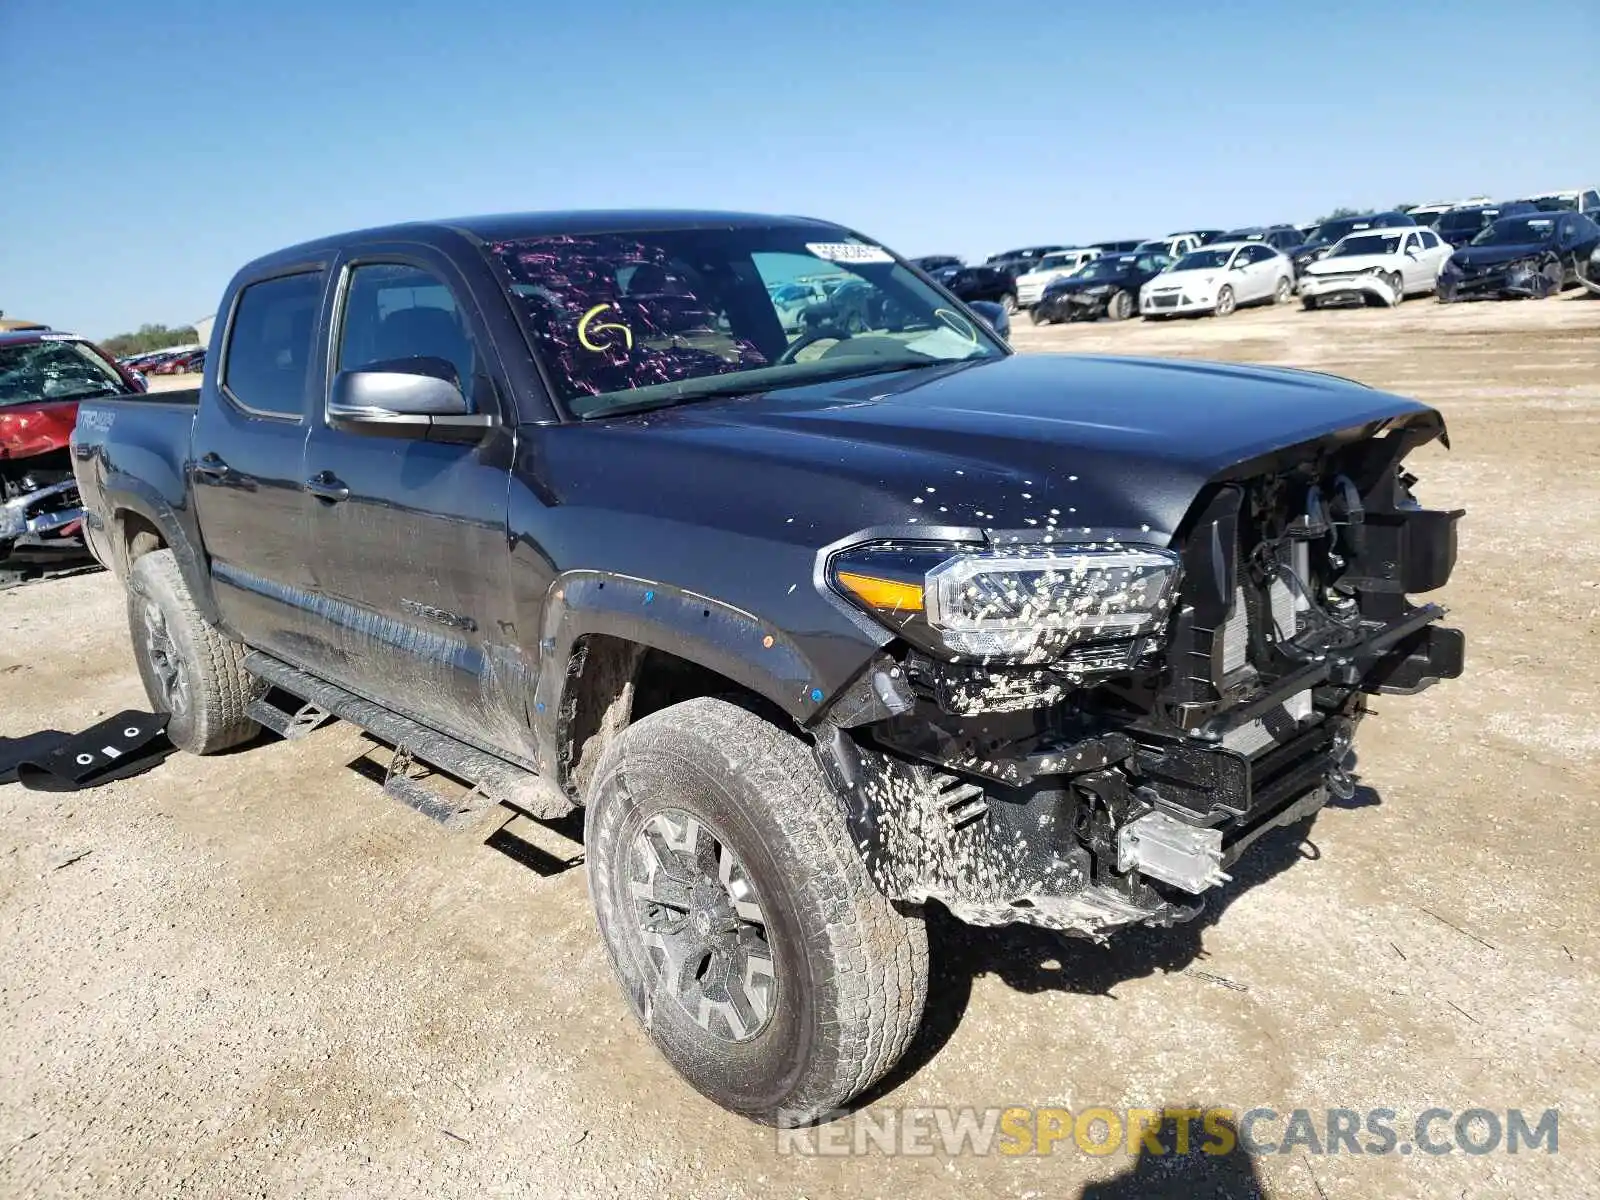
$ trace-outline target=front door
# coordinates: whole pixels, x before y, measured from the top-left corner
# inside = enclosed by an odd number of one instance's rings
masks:
[[[1237,298],[1241,302],[1261,300],[1272,294],[1277,279],[1271,265],[1276,257],[1268,247],[1254,243],[1241,253],[1246,265],[1243,274],[1245,282]]]
[[[509,562],[506,515],[515,426],[506,419],[473,445],[336,430],[326,420],[325,395],[307,436],[303,477],[313,501],[309,559],[320,601],[321,673],[350,689],[481,746],[516,753],[525,743],[526,693],[514,668],[516,632],[510,629]],[[329,374],[381,362],[403,371],[405,360],[425,356],[449,362],[474,411],[500,413],[499,369],[484,352],[488,342],[466,289],[447,262],[408,248],[391,258],[378,249],[344,262]]]
[[[312,585],[306,555],[308,500],[300,485],[309,398],[321,381],[318,334],[328,272],[315,266],[249,283],[234,295],[217,370],[209,370],[193,431],[192,496],[223,625],[249,644],[298,661],[302,655]]]

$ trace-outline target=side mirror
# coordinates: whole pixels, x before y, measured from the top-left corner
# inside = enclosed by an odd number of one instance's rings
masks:
[[[990,301],[970,301],[966,306],[978,316],[1003,340],[1009,341],[1010,325],[1009,318],[1001,304]]]
[[[344,431],[370,435],[444,441],[475,441],[496,422],[492,415],[471,413],[466,399],[458,385],[454,365],[441,358],[422,356],[367,364],[338,374],[334,380],[326,412],[331,426]]]

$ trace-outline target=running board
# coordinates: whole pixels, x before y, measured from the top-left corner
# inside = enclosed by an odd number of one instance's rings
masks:
[[[249,715],[288,738],[300,738],[333,716],[346,721],[397,748],[383,783],[385,793],[451,829],[477,823],[471,818],[484,809],[503,804],[541,820],[568,814],[575,807],[565,793],[545,778],[356,695],[261,652],[255,650],[246,655],[243,666],[253,676],[305,702],[293,715],[262,698],[251,705]],[[412,764],[421,762],[472,785],[472,792],[456,799],[441,796],[412,777]]]

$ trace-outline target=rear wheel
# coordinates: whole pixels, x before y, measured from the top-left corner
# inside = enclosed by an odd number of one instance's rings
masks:
[[[246,715],[246,707],[262,688],[243,668],[244,647],[225,638],[201,616],[170,549],[146,553],[135,562],[128,576],[127,597],[130,630],[136,662],[147,694],[155,711],[170,713],[166,736],[179,748],[195,754],[212,754],[246,741],[257,733],[260,726]]]
[[[1107,306],[1107,314],[1110,319],[1116,321],[1126,320],[1133,315],[1135,306],[1132,294],[1126,290],[1119,290],[1109,300]]]
[[[920,1022],[927,986],[927,939],[921,918],[903,915],[874,887],[848,834],[838,803],[804,744],[746,709],[717,699],[699,698],[648,715],[622,732],[602,757],[589,791],[585,835],[590,890],[602,935],[628,1004],[662,1054],[694,1087],[726,1108],[769,1123],[815,1117],[842,1105],[877,1081],[904,1054]]]
[[[1292,281],[1287,277],[1280,277],[1276,286],[1274,297],[1274,303],[1280,305],[1288,302],[1292,295],[1293,288]]]
[[[1215,316],[1224,317],[1231,315],[1235,310],[1236,302],[1232,286],[1224,285],[1217,293],[1215,308]]]

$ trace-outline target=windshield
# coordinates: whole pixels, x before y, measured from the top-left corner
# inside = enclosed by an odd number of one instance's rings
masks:
[[[572,414],[582,418],[715,396],[754,392],[894,370],[1001,357],[1007,352],[991,333],[876,245],[812,225],[777,225],[763,228],[695,229],[541,236],[488,246],[550,383]],[[813,280],[820,294],[809,305],[775,302],[771,289]]]
[[[126,393],[129,389],[118,373],[93,350],[83,343],[63,340],[51,340],[0,347],[0,406],[80,399],[101,395]]]
[[[1477,234],[1470,244],[1476,246],[1535,244],[1554,240],[1556,222],[1553,218],[1536,216],[1501,218]]]
[[[1330,251],[1328,258],[1351,256],[1372,255],[1390,255],[1398,253],[1403,233],[1374,233],[1353,235],[1344,239]]]
[[[1172,271],[1209,270],[1219,270],[1225,268],[1234,251],[1233,246],[1223,248],[1206,248],[1190,252],[1181,257],[1172,267]]]
[[[1477,231],[1491,222],[1498,213],[1498,209],[1472,209],[1448,212],[1439,220],[1438,228],[1441,233],[1458,235]]]
[[[1311,240],[1316,243],[1329,244],[1335,242],[1351,233],[1378,227],[1377,221],[1371,217],[1348,217],[1326,222],[1317,228]]]
[[[1089,263],[1078,272],[1076,278],[1085,280],[1110,279],[1124,275],[1137,260],[1131,255],[1101,256]]]
[[[1044,256],[1033,269],[1040,271],[1063,269],[1070,269],[1076,267],[1081,259],[1081,255],[1076,252],[1064,254],[1053,253]]]
[[[1577,196],[1565,196],[1553,195],[1534,198],[1531,202],[1537,209],[1543,212],[1579,211]]]

